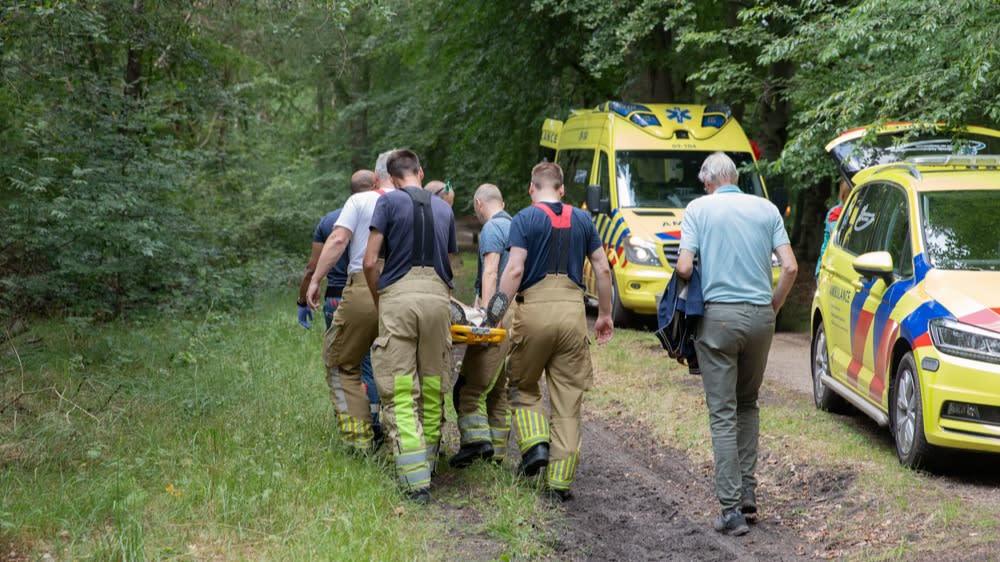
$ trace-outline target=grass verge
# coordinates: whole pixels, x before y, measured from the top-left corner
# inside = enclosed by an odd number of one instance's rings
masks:
[[[538,508],[535,494],[503,469],[483,466],[458,475],[444,470],[433,493],[440,500],[425,508],[405,503],[396,489],[391,467],[380,458],[359,459],[342,447],[336,436],[320,358],[321,328],[306,332],[295,321],[288,291],[268,296],[238,315],[207,312],[199,318],[168,318],[95,327],[82,320],[45,321],[6,344],[0,354],[0,520],[0,548],[33,559],[48,554],[58,559],[112,559],[423,560],[508,558],[520,553],[545,553],[544,538],[529,530],[542,526],[551,511]],[[467,534],[477,538],[473,546],[459,539]],[[467,517],[456,518],[456,503]]]

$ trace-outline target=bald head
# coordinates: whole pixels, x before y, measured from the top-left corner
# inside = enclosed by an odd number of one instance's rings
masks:
[[[352,194],[372,190],[375,186],[375,175],[373,171],[361,169],[352,174],[351,179],[350,186]]]
[[[424,189],[438,196],[450,205],[453,205],[455,198],[454,190],[450,188],[450,186],[444,182],[437,180],[432,180],[425,185]]]
[[[474,208],[478,219],[484,224],[498,212],[504,209],[505,205],[500,189],[496,185],[487,183],[479,186],[474,195]]]
[[[474,196],[476,200],[482,201],[484,203],[503,203],[503,198],[500,189],[494,184],[485,183],[479,186],[476,191]]]

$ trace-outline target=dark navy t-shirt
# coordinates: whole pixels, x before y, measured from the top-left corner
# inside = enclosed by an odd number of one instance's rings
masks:
[[[414,204],[410,196],[402,188],[381,196],[375,206],[369,229],[381,232],[384,237],[385,263],[377,284],[377,290],[381,290],[402,278],[411,269],[413,243],[415,236],[413,222]],[[435,235],[434,254],[434,268],[438,275],[449,287],[453,287],[451,269],[448,254],[458,252],[454,216],[451,208],[441,197],[430,197],[433,215]]]
[[[328,287],[337,287],[342,288],[346,286],[348,276],[347,275],[350,258],[349,243],[348,246],[337,263],[327,275]],[[314,243],[324,244],[332,232],[337,220],[341,213],[342,209],[336,209],[323,217],[315,229],[313,239]]]
[[[514,218],[511,225],[508,246],[526,249],[527,253],[524,271],[519,291],[523,291],[542,280],[547,275],[549,240],[553,232],[551,220],[545,212],[533,205],[520,211]],[[603,245],[591,218],[587,212],[573,207],[572,213],[567,275],[573,281],[583,288],[583,263],[588,256]],[[556,215],[562,214],[563,203],[542,203],[549,206]]]

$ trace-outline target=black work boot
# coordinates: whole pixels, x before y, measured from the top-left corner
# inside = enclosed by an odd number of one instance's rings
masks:
[[[535,476],[548,465],[549,457],[549,448],[548,443],[543,442],[535,445],[526,451],[523,455],[518,470],[520,474],[527,476]]]
[[[744,517],[739,510],[735,509],[726,510],[716,517],[713,524],[715,530],[723,534],[736,536],[740,536],[748,533],[750,529]]]
[[[740,510],[743,515],[755,515],[758,510],[757,502],[754,488],[750,487],[743,487],[742,492]]]
[[[419,505],[426,505],[430,503],[431,499],[429,488],[423,488],[407,491],[405,494],[408,500]]]
[[[492,458],[494,451],[491,441],[479,441],[461,445],[459,451],[449,459],[450,466],[454,468],[464,468],[470,466],[475,460],[480,459],[486,460]]]
[[[543,497],[553,503],[558,504],[564,503],[572,500],[574,497],[570,490],[562,490],[546,487],[543,492]]]

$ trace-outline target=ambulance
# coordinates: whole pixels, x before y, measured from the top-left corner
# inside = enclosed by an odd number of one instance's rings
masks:
[[[544,157],[559,164],[564,171],[565,202],[590,210],[612,267],[613,301],[613,321],[617,326],[627,325],[634,314],[653,315],[679,256],[680,228],[685,206],[706,193],[697,175],[703,162],[712,152],[723,151],[732,158],[740,170],[739,186],[744,192],[766,197],[766,192],[750,142],[726,105],[641,104],[610,101],[588,110],[573,110],[565,121],[545,119],[540,142]],[[596,297],[596,283],[587,261],[585,268],[586,294],[591,298]]]
[[[826,146],[853,188],[822,258],[812,310],[811,374],[816,408],[841,412],[849,404],[890,431],[899,461],[909,468],[940,464],[951,448],[1000,453],[1000,221],[1000,131],[977,127],[949,130],[904,123],[889,123],[884,126],[846,131]]]

